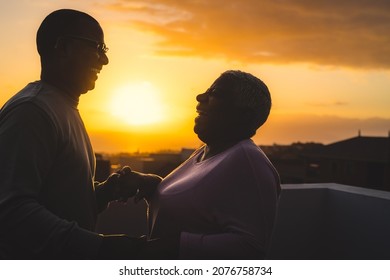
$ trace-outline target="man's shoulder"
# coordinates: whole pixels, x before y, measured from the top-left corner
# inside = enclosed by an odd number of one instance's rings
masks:
[[[45,84],[40,81],[36,81],[28,84],[8,100],[1,109],[1,113],[5,113],[13,110],[14,108],[24,106],[36,106],[42,110],[47,112],[51,111],[56,103],[63,103],[59,99],[60,94],[56,93],[53,88],[45,86]]]
[[[21,114],[26,118],[34,112],[47,117],[51,118],[55,114],[51,111],[55,110],[53,105],[53,101],[49,100],[51,99],[49,92],[50,92],[41,82],[37,81],[28,84],[21,90],[9,99],[0,110],[0,119],[5,120],[12,116],[13,118]]]
[[[13,110],[13,109],[22,105],[31,103],[34,98],[35,92],[40,89],[38,89],[38,85],[34,83],[30,83],[10,98],[3,106],[0,111],[1,115],[3,115]]]
[[[22,103],[28,101],[29,101],[35,98],[40,90],[41,90],[42,86],[39,82],[32,82],[28,84],[22,89],[10,98],[6,104],[5,103],[6,106],[11,104],[18,103]]]

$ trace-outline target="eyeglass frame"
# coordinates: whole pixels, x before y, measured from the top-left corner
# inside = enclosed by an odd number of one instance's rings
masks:
[[[106,45],[105,43],[101,42],[88,38],[80,36],[74,35],[65,35],[61,37],[74,39],[78,40],[82,40],[87,42],[94,43],[97,51],[100,53],[106,54],[107,53],[109,49]]]

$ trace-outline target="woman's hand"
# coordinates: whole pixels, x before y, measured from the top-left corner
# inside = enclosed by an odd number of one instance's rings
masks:
[[[146,174],[136,171],[132,171],[130,167],[126,166],[116,173],[120,174],[119,175],[116,191],[116,195],[121,199],[118,200],[125,201],[130,197],[135,197],[134,200],[136,203],[143,199],[149,200],[154,193],[162,179],[160,176],[153,174]]]

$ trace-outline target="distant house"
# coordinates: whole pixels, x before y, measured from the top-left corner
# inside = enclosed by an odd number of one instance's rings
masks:
[[[305,159],[302,155],[307,153],[311,154],[322,148],[325,145],[318,143],[314,143],[312,142],[306,143],[297,142],[290,145],[281,145],[275,144],[271,146],[266,146],[264,145],[260,146],[265,153],[271,161],[277,170],[279,174],[282,184],[299,184],[305,182],[305,171],[306,173]]]
[[[111,166],[110,161],[104,158],[102,154],[95,154],[96,160],[96,164],[95,181],[102,182],[106,180],[107,178],[111,173]]]
[[[150,154],[148,160],[144,162],[144,165],[143,172],[156,174],[163,177],[167,176],[168,174],[178,166],[179,166],[182,161],[181,156],[181,154],[177,152],[159,152],[161,153],[156,153]]]
[[[390,191],[390,137],[367,137],[359,136],[330,144],[324,146],[315,152],[304,154],[306,171],[305,182],[331,182],[369,188],[386,190]]]

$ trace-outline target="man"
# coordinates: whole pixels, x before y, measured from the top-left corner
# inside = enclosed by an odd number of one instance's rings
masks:
[[[0,112],[0,258],[11,259],[57,259],[136,258],[138,251],[144,243],[141,239],[127,237],[123,235],[113,236],[103,236],[94,232],[98,212],[104,210],[109,201],[134,195],[137,188],[137,182],[122,184],[118,176],[112,175],[106,182],[99,184],[94,183],[95,159],[89,138],[77,108],[80,95],[94,89],[98,74],[109,61],[106,53],[108,49],[105,44],[103,31],[98,22],[88,14],[76,10],[62,9],[52,13],[45,18],[38,30],[36,39],[37,47],[41,60],[41,80],[29,84],[6,103]],[[154,182],[159,182],[159,178],[153,177]]]

